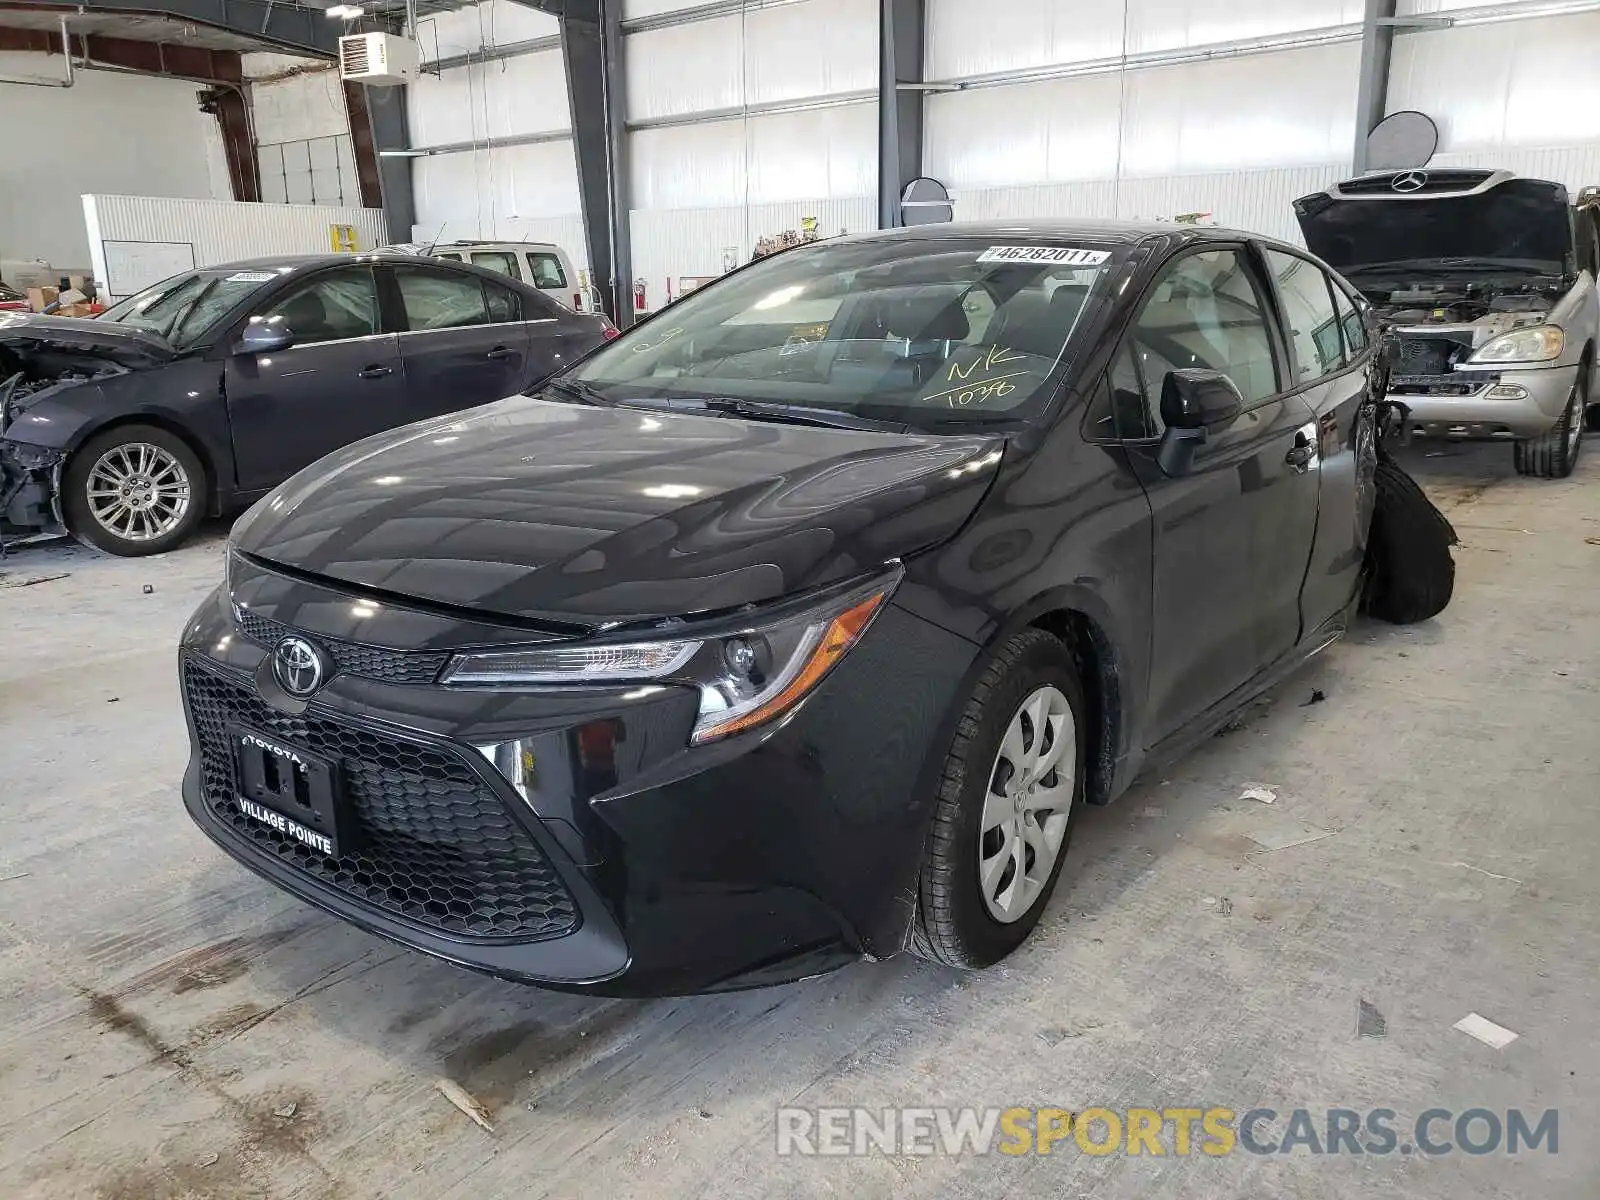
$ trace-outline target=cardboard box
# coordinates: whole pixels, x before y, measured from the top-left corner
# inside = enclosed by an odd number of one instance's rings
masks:
[[[59,289],[52,286],[31,286],[26,289],[26,293],[32,312],[41,312],[59,298]]]

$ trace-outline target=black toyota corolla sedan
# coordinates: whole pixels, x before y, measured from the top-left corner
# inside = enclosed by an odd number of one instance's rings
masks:
[[[569,365],[614,331],[603,317],[569,312],[536,288],[479,268],[427,259],[341,255],[247,261],[186,272],[128,298],[94,320],[0,313],[0,544],[63,531],[122,556],[160,553],[185,541],[205,514],[237,511],[321,456],[362,437],[417,420],[486,403],[526,388]]]
[[[1355,291],[1300,249],[1222,229],[1065,222],[914,228],[808,245],[737,270],[628,332],[535,394],[365,439],[302,471],[255,506],[233,530],[226,579],[184,631],[179,668],[194,748],[183,791],[191,816],[225,851],[287,891],[384,937],[504,978],[635,995],[758,984],[907,950],[950,965],[992,965],[1028,937],[1058,880],[1077,806],[1109,801],[1343,632],[1360,596],[1373,493],[1374,413],[1385,379]]]

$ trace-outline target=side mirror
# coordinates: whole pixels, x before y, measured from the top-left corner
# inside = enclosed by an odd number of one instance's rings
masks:
[[[293,331],[279,318],[261,320],[253,318],[243,331],[235,348],[236,353],[249,354],[276,353],[290,348],[295,342]]]
[[[1158,464],[1168,477],[1184,476],[1191,469],[1196,449],[1206,441],[1209,428],[1229,422],[1243,412],[1243,398],[1235,384],[1225,375],[1215,370],[1190,368],[1170,371],[1163,380],[1160,409],[1165,428],[1158,452]]]
[[[1161,417],[1166,426],[1189,430],[1203,429],[1234,419],[1243,409],[1243,398],[1235,384],[1224,374],[1216,370],[1189,368],[1170,371],[1163,381],[1161,400]]]

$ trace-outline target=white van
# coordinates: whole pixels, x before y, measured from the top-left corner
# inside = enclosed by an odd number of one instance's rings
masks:
[[[474,240],[440,243],[430,246],[412,244],[389,249],[464,262],[494,271],[532,285],[567,307],[579,312],[598,312],[599,308],[585,291],[569,257],[557,246],[551,243],[478,241]]]

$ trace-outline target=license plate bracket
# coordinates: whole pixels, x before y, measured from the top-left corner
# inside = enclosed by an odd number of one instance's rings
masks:
[[[247,817],[291,837],[328,858],[338,858],[347,839],[335,763],[271,736],[242,726],[230,726],[229,733],[234,752],[237,786],[235,806]]]

